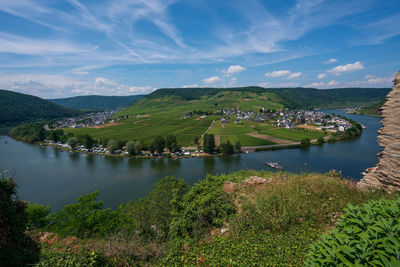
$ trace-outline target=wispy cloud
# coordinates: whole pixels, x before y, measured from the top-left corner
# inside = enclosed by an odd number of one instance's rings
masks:
[[[337,59],[333,58],[330,59],[326,61],[324,61],[324,64],[330,64],[337,63]]]

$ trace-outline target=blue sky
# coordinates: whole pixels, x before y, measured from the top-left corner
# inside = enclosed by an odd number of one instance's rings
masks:
[[[110,95],[127,95],[148,93],[158,88],[173,87],[223,87],[257,85],[265,87],[314,87],[322,89],[344,87],[391,87],[393,76],[400,68],[400,1],[396,0],[331,0],[266,1],[258,0],[104,0],[0,0],[0,88],[31,94],[46,98],[52,98],[91,94]]]

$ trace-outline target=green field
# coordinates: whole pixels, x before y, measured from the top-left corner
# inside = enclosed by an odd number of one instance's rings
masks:
[[[134,140],[138,140],[142,142],[149,143],[153,141],[156,136],[160,135],[164,136],[170,134],[176,135],[179,143],[183,145],[193,145],[195,137],[199,138],[208,128],[216,117],[217,116],[208,116],[203,119],[199,119],[199,116],[187,119],[180,119],[179,117],[168,114],[159,114],[148,117],[131,118],[119,121],[119,125],[99,129],[91,128],[81,128],[77,129],[67,128],[64,131],[76,134],[90,134],[92,137],[102,139],[115,139],[125,141]]]
[[[145,143],[151,143],[156,136],[172,134],[177,136],[178,142],[184,146],[193,146],[196,136],[199,140],[211,125],[214,119],[215,123],[208,133],[218,135],[222,144],[228,140],[232,143],[239,141],[244,146],[255,146],[276,144],[275,140],[267,140],[271,137],[291,141],[299,141],[306,137],[313,139],[325,135],[321,132],[286,129],[280,129],[264,123],[242,121],[243,125],[236,125],[233,118],[229,120],[229,123],[222,126],[218,115],[207,115],[204,119],[199,115],[195,115],[189,118],[183,119],[181,115],[193,112],[210,114],[222,109],[231,109],[252,110],[256,112],[262,107],[273,110],[279,110],[283,107],[280,97],[271,92],[233,91],[220,91],[214,94],[202,94],[196,95],[196,91],[191,91],[194,95],[176,95],[172,89],[167,95],[160,90],[150,97],[144,97],[133,105],[117,114],[115,118],[128,115],[128,119],[117,121],[117,125],[113,125],[99,129],[93,128],[65,129],[66,132],[77,134],[88,134],[97,139],[116,139],[121,141],[138,140]],[[250,136],[250,133],[266,135],[263,139]]]
[[[305,138],[316,139],[317,139],[326,135],[324,132],[320,131],[307,130],[299,129],[294,129],[278,128],[274,127],[276,128],[271,128],[267,130],[263,130],[259,132],[276,138],[294,141],[300,141]]]

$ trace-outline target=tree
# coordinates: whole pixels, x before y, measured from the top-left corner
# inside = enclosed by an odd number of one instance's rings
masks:
[[[164,147],[165,149],[166,142],[164,138],[165,137],[160,136],[156,136],[154,140],[154,146],[156,150],[159,154],[162,154],[164,151]]]
[[[95,140],[88,134],[87,134],[83,136],[83,143],[86,149],[91,149],[93,146],[95,142]]]
[[[215,148],[215,144],[214,135],[212,134],[205,134],[203,137],[203,147],[205,152],[211,154],[214,152]]]
[[[109,153],[113,153],[119,148],[118,143],[116,140],[112,139],[110,140],[109,140],[107,144],[107,149],[111,152]]]
[[[153,141],[149,146],[149,150],[151,154],[155,154],[154,153],[156,150],[155,144]]]
[[[26,211],[28,218],[27,227],[30,229],[36,229],[44,227],[50,222],[48,217],[47,217],[50,213],[51,211],[50,206],[46,206],[38,204],[33,203],[29,203],[27,208]]]
[[[310,138],[307,137],[307,138],[302,139],[301,142],[301,146],[306,147],[310,146],[311,145],[311,141]]]
[[[180,148],[180,147],[177,142],[176,136],[174,135],[167,135],[166,140],[166,146],[170,152],[175,152],[179,150]]]
[[[324,138],[323,137],[319,137],[317,140],[318,145],[322,145],[324,142]]]
[[[235,144],[235,150],[239,152],[241,151],[241,145],[240,141],[237,141]]]
[[[225,143],[220,145],[220,148],[223,155],[230,155],[234,153],[234,148],[232,144],[231,144],[229,140]]]
[[[6,174],[0,168],[0,258],[1,266],[20,266],[35,265],[35,263],[39,261],[39,255],[40,251],[38,245],[30,236],[25,233],[27,221],[26,207],[26,203],[20,200],[16,195],[16,190],[17,186],[12,177],[6,177]]]
[[[67,142],[68,145],[74,150],[76,147],[78,143],[78,139],[75,137],[70,137]]]
[[[130,141],[126,143],[126,151],[132,156],[140,153],[141,151],[142,146],[140,142],[141,141]]]
[[[199,144],[199,140],[198,137],[195,137],[194,140],[194,144],[197,145]]]

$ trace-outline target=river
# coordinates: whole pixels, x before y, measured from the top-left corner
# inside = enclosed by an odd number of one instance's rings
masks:
[[[156,182],[166,176],[174,176],[178,178],[184,178],[187,183],[191,185],[202,179],[208,174],[218,174],[232,172],[243,169],[270,170],[264,163],[268,161],[276,161],[287,171],[299,173],[304,172],[326,172],[332,169],[341,170],[344,177],[356,180],[361,179],[361,172],[367,168],[375,165],[380,148],[377,143],[377,131],[380,127],[380,119],[375,117],[348,114],[340,110],[323,110],[327,112],[332,112],[355,120],[368,127],[363,132],[362,136],[355,140],[332,143],[326,143],[322,146],[313,146],[307,149],[290,149],[259,152],[222,157],[189,158],[176,160],[170,159],[152,159],[112,158],[100,156],[76,155],[49,147],[29,144],[17,141],[6,135],[4,130],[0,132],[0,169],[7,170],[11,173],[15,173],[15,179],[19,186],[18,193],[21,199],[51,206],[52,210],[58,210],[64,205],[72,202],[78,197],[84,194],[99,190],[101,199],[106,207],[114,208],[127,201],[144,197]]]

